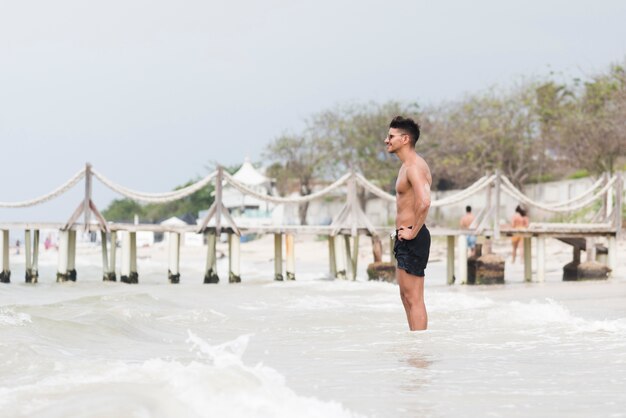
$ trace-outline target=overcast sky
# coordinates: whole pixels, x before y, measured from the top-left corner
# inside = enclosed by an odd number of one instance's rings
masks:
[[[241,163],[246,155],[258,162],[265,145],[284,131],[300,129],[303,119],[311,114],[347,102],[402,100],[428,104],[455,99],[495,84],[508,85],[525,76],[542,76],[554,71],[568,78],[591,75],[626,57],[626,1],[518,1],[318,0],[210,1],[108,0],[0,1],[0,202],[33,198],[58,186],[87,163],[127,187],[152,192],[167,191],[193,177],[205,174],[211,160],[228,165]],[[58,201],[27,210],[0,210],[0,220],[67,220],[82,196],[82,182],[73,192]],[[96,184],[94,200],[103,209],[115,195]]]

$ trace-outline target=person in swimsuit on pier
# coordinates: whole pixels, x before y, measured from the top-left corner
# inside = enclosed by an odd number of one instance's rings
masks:
[[[425,222],[431,202],[430,193],[432,178],[428,164],[415,152],[415,145],[420,135],[419,125],[412,119],[399,116],[391,121],[388,133],[384,141],[388,152],[397,155],[402,162],[396,183],[396,199],[397,209],[394,253],[397,261],[396,276],[399,285],[401,298],[406,314],[410,330],[426,330],[428,321],[424,300],[424,286],[425,270],[428,262],[431,239]]]
[[[466,208],[466,212],[464,216],[460,220],[459,224],[462,229],[470,229],[471,226],[475,219],[475,216],[473,215],[471,206],[467,205]],[[474,255],[477,240],[476,235],[467,235],[466,237],[467,247],[470,253],[470,256]]]
[[[525,210],[519,205],[515,209],[515,213],[512,218],[511,224],[513,229],[523,229],[529,227],[529,219],[527,215]],[[511,239],[512,245],[512,263],[515,263],[516,260],[517,250],[522,239],[522,235],[513,235]]]

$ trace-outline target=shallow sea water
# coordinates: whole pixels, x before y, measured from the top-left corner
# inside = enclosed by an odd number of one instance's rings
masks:
[[[166,285],[161,264],[142,262],[139,286],[101,282],[97,265],[80,267],[78,283],[53,284],[54,265],[42,266],[42,281],[36,286],[23,284],[18,265],[11,285],[0,286],[0,409],[3,417],[126,416],[130,417],[209,416],[232,417],[339,417],[362,416],[378,417],[555,416],[626,416],[626,280],[614,279],[600,283],[563,283],[556,280],[542,284],[514,283],[492,287],[444,286],[445,264],[436,261],[429,267],[426,294],[430,330],[419,333],[409,333],[395,284],[327,280],[324,266],[305,266],[295,282],[272,282],[271,263],[243,264],[243,284],[202,285],[200,269],[194,278],[183,274],[181,285]]]

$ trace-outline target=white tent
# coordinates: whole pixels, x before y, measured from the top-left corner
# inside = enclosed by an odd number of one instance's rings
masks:
[[[252,196],[245,195],[225,183],[222,195],[222,201],[225,207],[229,209],[235,209],[240,208],[242,213],[246,209],[254,208],[263,211],[269,211],[274,206]],[[268,194],[271,189],[271,179],[267,177],[255,169],[251,162],[247,156],[241,168],[233,175],[233,178],[259,193]]]

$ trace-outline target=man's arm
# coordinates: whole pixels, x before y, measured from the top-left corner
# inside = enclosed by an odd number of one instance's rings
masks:
[[[407,169],[407,177],[413,191],[415,200],[414,204],[415,212],[415,223],[407,233],[408,237],[403,237],[403,239],[411,239],[415,238],[425,222],[431,202],[430,190],[430,186],[425,173],[416,166],[412,166]]]

